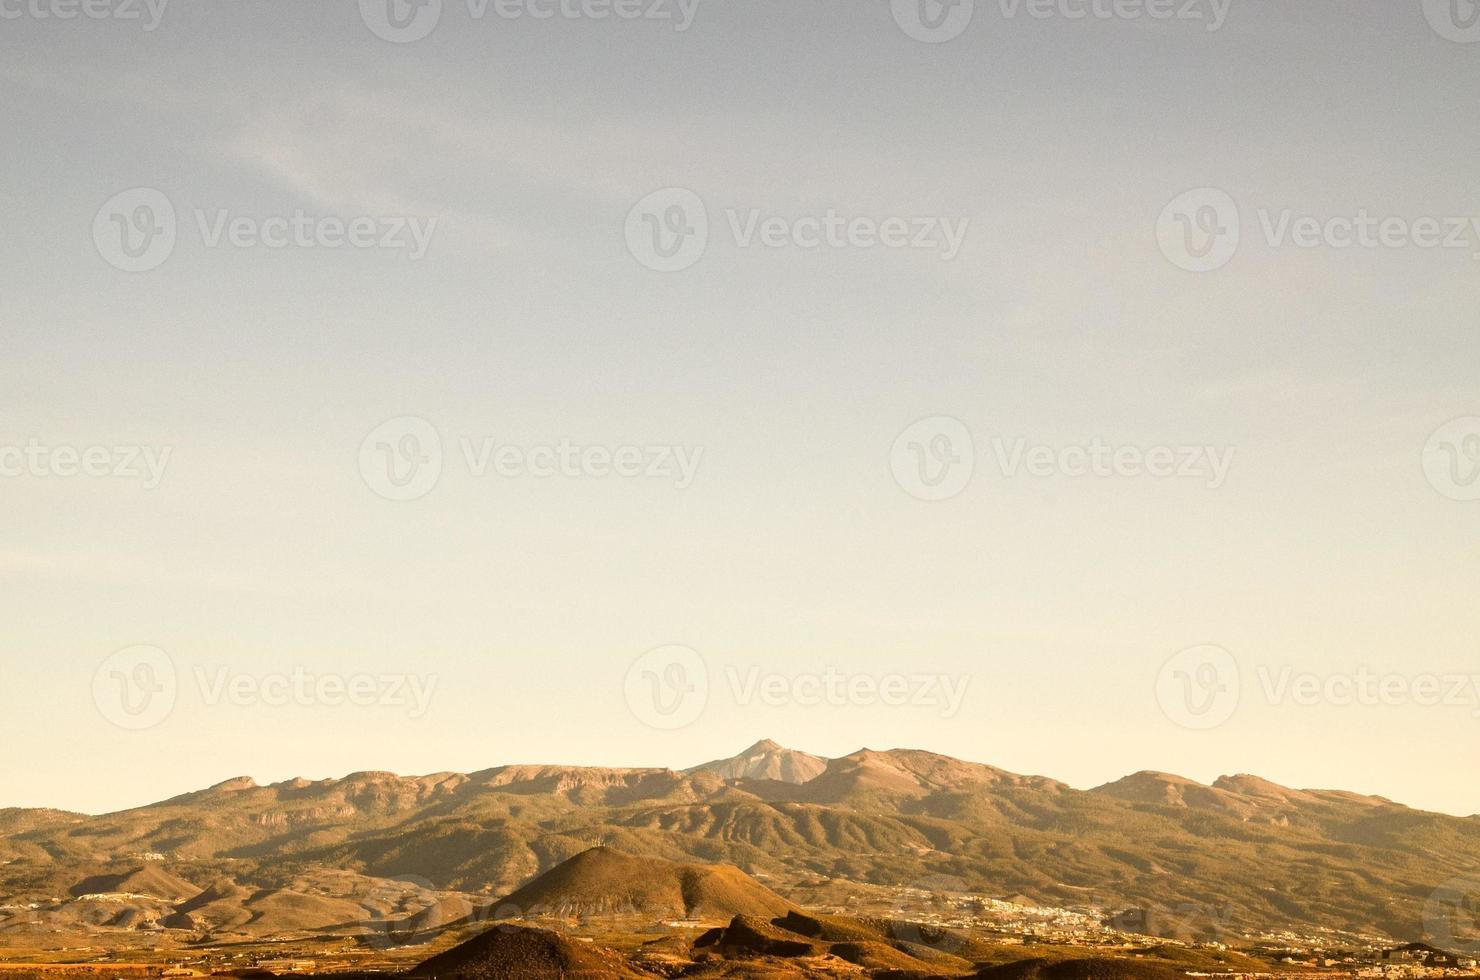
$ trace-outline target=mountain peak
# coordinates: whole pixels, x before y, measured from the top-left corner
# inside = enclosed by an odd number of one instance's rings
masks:
[[[762,739],[736,756],[726,759],[718,759],[692,768],[687,772],[709,772],[726,779],[763,779],[799,784],[808,782],[828,768],[826,759],[786,748],[770,739]]]
[[[1134,803],[1150,803],[1180,807],[1192,806],[1218,799],[1218,792],[1194,780],[1174,774],[1151,770],[1144,770],[1097,787],[1091,791]]]

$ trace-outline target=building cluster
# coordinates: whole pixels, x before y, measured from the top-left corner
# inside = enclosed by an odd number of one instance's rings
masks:
[[[1476,955],[1442,950],[1423,944],[1415,943],[1393,949],[1382,950],[1380,960],[1362,964],[1357,976],[1367,978],[1419,978],[1473,976],[1480,967],[1480,959]]]
[[[989,932],[993,942],[1059,944],[1130,949],[1174,945],[1210,950],[1240,948],[1278,966],[1364,980],[1433,980],[1456,977],[1480,977],[1480,948],[1467,952],[1446,951],[1420,943],[1392,948],[1391,940],[1324,929],[1313,935],[1291,931],[1268,932],[1253,936],[1223,936],[1229,941],[1187,941],[1144,934],[1127,925],[1125,915],[1107,915],[1103,910],[1024,905],[972,894],[939,894],[916,889],[900,889],[888,911],[889,916],[935,927]]]

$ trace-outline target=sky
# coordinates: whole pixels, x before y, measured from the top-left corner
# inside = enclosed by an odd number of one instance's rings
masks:
[[[262,782],[372,770],[423,773],[536,762],[682,767],[734,753],[763,737],[829,757],[867,748],[920,748],[1090,787],[1145,769],[1359,791],[1454,814],[1480,813],[1480,716],[1480,191],[1474,180],[1480,36],[1460,2],[1345,3],[854,0],[573,3],[373,0],[306,4],[92,0],[84,17],[65,0],[0,0],[0,208],[0,521],[0,804],[109,812],[248,774]]]

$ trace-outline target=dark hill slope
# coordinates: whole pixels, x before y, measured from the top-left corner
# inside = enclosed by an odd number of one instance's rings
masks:
[[[411,976],[453,980],[634,980],[650,975],[636,972],[618,954],[592,945],[575,941],[553,932],[529,928],[495,927],[487,932],[422,963],[411,972]]]

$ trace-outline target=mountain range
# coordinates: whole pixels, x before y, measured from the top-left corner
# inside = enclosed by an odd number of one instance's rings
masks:
[[[506,895],[595,844],[671,862],[729,863],[763,879],[784,896],[822,879],[876,886],[943,887],[1026,903],[1203,918],[1220,930],[1327,929],[1411,939],[1424,936],[1425,903],[1444,882],[1480,871],[1480,820],[1418,811],[1381,798],[1337,791],[1289,789],[1252,776],[1227,776],[1207,785],[1165,773],[1141,772],[1090,790],[919,750],[867,751],[827,760],[763,740],[740,754],[685,770],[525,765],[407,777],[372,771],[326,780],[297,779],[263,786],[243,777],[137,809],[95,816],[52,810],[0,810],[0,933],[19,908],[33,920],[71,922],[68,911],[117,894],[141,896],[123,921],[80,920],[95,926],[283,933],[335,923],[424,912],[431,894],[447,914]]]

